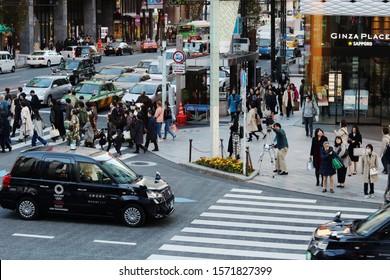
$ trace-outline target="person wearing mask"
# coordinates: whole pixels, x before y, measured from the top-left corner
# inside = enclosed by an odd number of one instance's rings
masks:
[[[322,162],[321,152],[321,148],[323,147],[324,142],[328,141],[328,138],[324,135],[324,131],[322,129],[318,128],[315,131],[313,139],[312,137],[312,142],[310,152],[310,159],[312,160],[315,170],[316,182],[316,186],[322,186],[323,184],[323,177],[321,174],[321,185],[319,180],[320,174],[320,169]]]
[[[323,177],[323,181],[322,192],[327,192],[327,186],[329,180],[330,189],[330,193],[334,193],[334,175],[336,174],[336,170],[334,169],[332,165],[332,161],[334,157],[334,152],[333,148],[328,141],[325,141],[322,148],[321,149],[321,153],[322,161],[320,169],[320,173]]]
[[[306,96],[304,104],[302,110],[302,116],[305,126],[306,136],[312,138],[313,136],[313,119],[314,119],[317,114],[318,116],[319,109],[317,105],[312,101],[312,97],[309,95],[307,96]]]
[[[276,160],[276,170],[274,170],[274,172],[278,172],[279,175],[288,175],[285,157],[288,151],[288,142],[287,137],[285,131],[281,128],[281,124],[279,123],[275,123],[272,127],[272,128],[276,135],[276,143],[275,148],[279,149],[278,150]]]
[[[364,188],[364,196],[366,199],[375,197],[374,192],[374,183],[377,182],[378,178],[378,171],[375,174],[373,171],[374,169],[378,170],[379,167],[379,162],[378,155],[373,151],[373,147],[370,143],[366,145],[365,155],[362,156],[362,169]],[[368,187],[369,185],[369,189],[368,191]]]
[[[154,116],[156,120],[156,128],[158,137],[158,141],[162,141],[162,135],[161,133],[162,125],[164,122],[164,114],[162,106],[162,102],[161,101],[157,101],[157,107]]]

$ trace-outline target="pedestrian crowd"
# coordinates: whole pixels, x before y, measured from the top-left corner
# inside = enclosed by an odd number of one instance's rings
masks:
[[[269,80],[264,80],[255,87],[249,89],[246,95],[246,108],[242,108],[242,99],[239,93],[233,88],[228,97],[228,112],[231,116],[230,135],[227,149],[229,157],[239,158],[241,150],[241,139],[245,137],[240,126],[239,117],[243,115],[243,111],[246,110],[246,121],[247,141],[252,142],[254,138],[259,141],[260,137],[257,133],[261,133],[266,142],[259,145],[272,149],[274,157],[274,174],[283,175],[288,175],[286,160],[289,146],[286,133],[279,122],[276,122],[275,116],[279,115],[277,120],[281,121],[284,117],[288,119],[295,112],[300,111],[305,129],[306,136],[311,139],[308,164],[315,172],[315,185],[320,187],[322,192],[334,193],[337,189],[348,188],[348,177],[360,176],[362,184],[362,195],[367,199],[375,197],[375,185],[380,173],[388,175],[388,184],[385,194],[390,193],[390,132],[389,127],[383,127],[381,150],[375,151],[371,143],[363,144],[363,138],[357,125],[352,125],[349,132],[347,121],[341,119],[339,129],[335,130],[332,136],[326,135],[321,128],[317,128],[313,132],[313,123],[318,121],[319,114],[323,112],[313,98],[305,89],[303,79],[299,89],[289,81],[288,75],[284,74],[275,88]],[[272,131],[274,136],[268,138]],[[265,124],[266,130],[261,126]]]
[[[175,141],[176,133],[175,116],[167,100],[163,109],[161,101],[153,103],[147,95],[143,92],[136,101],[137,106],[133,109],[121,102],[112,101],[107,117],[107,125],[98,129],[98,117],[97,108],[95,102],[84,102],[83,97],[76,98],[76,93],[73,89],[64,103],[54,99],[49,100],[50,112],[49,120],[50,124],[50,137],[53,142],[61,140],[70,146],[81,146],[96,148],[97,143],[102,150],[106,143],[108,152],[113,146],[116,151],[116,156],[120,157],[122,145],[127,143],[130,148],[136,147],[134,153],[139,153],[141,148],[145,154],[151,142],[154,146],[153,151],[159,151],[158,142],[167,139],[168,133]],[[18,92],[12,95],[7,87],[4,94],[0,94],[0,142],[1,152],[12,151],[12,139],[19,130],[18,142],[24,142],[31,141],[31,146],[36,146],[38,140],[45,147],[48,143],[44,138],[44,130],[47,125],[43,120],[39,112],[41,104],[34,91],[29,92],[30,98],[26,98],[22,88],[18,88]],[[164,125],[164,134],[161,133]]]

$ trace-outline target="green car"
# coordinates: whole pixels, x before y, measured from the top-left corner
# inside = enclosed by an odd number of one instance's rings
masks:
[[[82,95],[84,98],[84,102],[95,102],[97,109],[108,108],[112,101],[119,101],[124,94],[124,90],[122,88],[118,88],[110,81],[101,81],[90,80],[88,81],[84,81],[80,83],[76,86],[74,88],[76,92],[76,96],[79,100]],[[65,100],[70,97],[69,93],[68,95],[64,96],[61,101],[62,105],[66,104]]]

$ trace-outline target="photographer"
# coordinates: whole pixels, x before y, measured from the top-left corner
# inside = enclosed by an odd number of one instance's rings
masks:
[[[275,124],[271,126],[276,135],[276,139],[277,141],[275,145],[275,147],[279,150],[277,154],[276,163],[276,170],[274,170],[274,172],[278,172],[279,175],[288,175],[286,163],[285,159],[288,149],[288,143],[285,131],[282,129],[280,123],[275,123]]]

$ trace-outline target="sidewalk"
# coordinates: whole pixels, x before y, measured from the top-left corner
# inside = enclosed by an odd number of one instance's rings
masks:
[[[363,193],[363,185],[360,164],[358,168],[358,174],[350,177],[346,176],[346,185],[344,189],[336,188],[337,184],[337,175],[334,176],[335,184],[334,193],[330,193],[328,188],[328,192],[322,194],[322,187],[315,186],[316,180],[313,169],[310,171],[306,170],[306,164],[309,157],[311,142],[311,138],[305,136],[305,131],[304,127],[301,123],[301,112],[295,112],[295,114],[288,120],[279,116],[275,117],[276,122],[281,123],[282,127],[286,132],[289,145],[289,149],[286,157],[287,167],[289,174],[286,176],[275,175],[274,179],[270,175],[273,169],[269,154],[265,154],[261,163],[261,170],[259,159],[266,140],[262,140],[261,133],[258,142],[255,137],[252,142],[246,142],[246,138],[242,139],[241,145],[249,147],[250,154],[253,166],[261,174],[247,178],[242,175],[237,175],[227,174],[223,177],[239,180],[243,179],[252,184],[263,185],[298,192],[315,194],[327,197],[331,197],[375,203],[379,206],[383,201],[383,196],[387,183],[387,175],[380,174],[378,182],[375,185],[375,193],[376,197],[372,199],[365,199]],[[207,157],[211,155],[211,133],[209,125],[198,127],[191,127],[179,128],[175,142],[170,135],[163,142],[159,142],[160,150],[156,154],[170,161],[190,167],[195,168],[201,172],[205,172],[217,175],[215,171],[209,168],[206,169],[193,163],[189,163],[189,139],[193,139],[192,162],[203,156]],[[219,138],[223,139],[224,153],[225,158],[227,155],[227,148],[229,136],[229,131],[228,124],[231,117],[220,117]],[[323,128],[321,125],[314,124],[314,128],[321,127],[332,144],[334,140],[334,129],[329,126]],[[371,140],[369,136],[363,139],[363,146],[369,143],[373,144],[374,150],[377,154],[380,150],[381,142],[377,140]],[[372,127],[372,138],[377,138],[378,127]],[[240,118],[241,125],[244,118]]]

